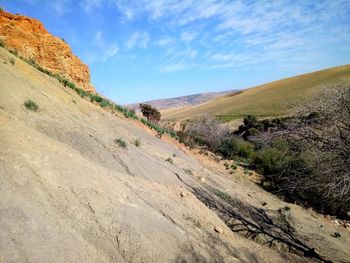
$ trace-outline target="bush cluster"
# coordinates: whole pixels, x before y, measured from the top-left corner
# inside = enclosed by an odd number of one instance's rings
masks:
[[[28,110],[30,110],[36,112],[40,109],[39,108],[38,104],[34,101],[30,99],[29,99],[25,101],[24,104],[25,108]]]
[[[247,116],[237,131],[230,133],[212,121],[199,121],[192,123],[180,134],[181,138],[187,145],[204,147],[213,152],[226,158],[243,162],[251,169],[258,171],[263,177],[262,185],[272,192],[283,196],[286,200],[313,207],[317,211],[345,218],[350,218],[350,80],[325,86],[317,99],[309,102],[304,107],[296,109],[293,116],[258,121],[254,116]],[[231,170],[228,163],[226,169]],[[249,174],[248,169],[244,173]]]
[[[122,148],[126,148],[127,147],[127,143],[121,138],[117,138],[119,139],[115,139],[115,143],[120,147]]]

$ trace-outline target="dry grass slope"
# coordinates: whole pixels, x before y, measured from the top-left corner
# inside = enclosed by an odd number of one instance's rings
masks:
[[[331,82],[339,79],[350,78],[350,65],[345,65],[297,76],[276,81],[248,89],[241,93],[235,96],[224,96],[193,107],[185,107],[180,109],[164,111],[162,114],[164,120],[170,120],[179,121],[193,118],[205,114],[217,116],[225,122],[240,118],[250,114],[262,117],[280,116],[287,114],[289,109],[288,104],[298,104],[303,102],[307,97],[311,97],[317,95],[317,87],[321,84],[327,82]]]

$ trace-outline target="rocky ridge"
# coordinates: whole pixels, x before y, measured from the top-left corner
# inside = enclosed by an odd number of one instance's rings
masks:
[[[64,40],[54,36],[47,31],[44,26],[39,20],[20,15],[16,15],[0,10],[0,39],[8,49],[17,51],[16,52],[21,56],[29,60],[33,60],[38,64],[46,69],[63,76],[69,79],[86,90],[91,91],[96,91],[90,82],[90,72],[88,66],[81,61],[78,57],[73,54],[71,48]]]

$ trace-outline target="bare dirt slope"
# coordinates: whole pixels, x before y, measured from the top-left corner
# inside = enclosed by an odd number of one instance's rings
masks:
[[[310,262],[329,259],[338,262],[348,262],[350,258],[348,247],[350,240],[349,230],[339,226],[310,211],[305,210],[295,205],[290,205],[290,210],[280,210],[287,204],[262,190],[243,175],[243,170],[239,168],[237,174],[229,175],[220,162],[216,162],[208,157],[188,153],[165,140],[161,140],[142,127],[80,98],[74,91],[63,87],[54,79],[47,77],[0,47],[0,262]],[[23,105],[27,98],[37,102],[40,108],[38,112],[27,111]],[[121,148],[113,141],[121,137],[128,143],[127,148]],[[136,139],[141,139],[141,147],[136,147],[131,143]],[[335,232],[340,232],[341,238],[330,237]],[[174,162],[165,161],[170,156]],[[14,65],[8,62],[15,59]]]

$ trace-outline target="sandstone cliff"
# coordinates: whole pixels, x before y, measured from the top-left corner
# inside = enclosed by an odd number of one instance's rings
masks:
[[[0,11],[0,38],[5,44],[8,49],[14,49],[22,56],[28,59],[32,59],[41,66],[55,73],[57,73],[68,78],[86,90],[95,91],[94,87],[90,83],[90,72],[88,66],[81,61],[78,57],[73,54],[71,48],[61,39],[52,35],[46,30],[41,22],[35,19],[20,15],[14,15],[1,10]]]

